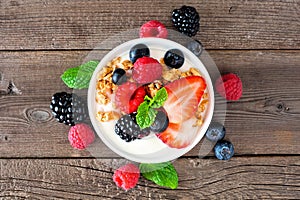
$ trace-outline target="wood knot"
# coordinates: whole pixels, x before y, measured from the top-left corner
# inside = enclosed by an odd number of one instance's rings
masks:
[[[8,140],[8,136],[4,135],[2,136],[0,136],[0,141],[7,142]]]
[[[228,13],[229,11],[229,15],[230,14],[237,10],[237,6],[231,6],[229,9]]]
[[[19,90],[16,86],[13,81],[9,81],[8,87],[7,90],[7,94],[17,95],[21,95],[22,94],[21,90]]]
[[[26,111],[26,115],[29,120],[33,122],[40,123],[44,123],[50,121],[52,117],[51,113],[49,113],[49,111],[45,109],[43,109],[31,108]]]
[[[290,109],[284,104],[286,103],[280,102],[276,104],[277,111],[276,109],[277,112],[282,112],[287,111]]]

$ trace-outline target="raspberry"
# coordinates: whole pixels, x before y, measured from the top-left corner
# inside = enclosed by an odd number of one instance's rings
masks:
[[[141,38],[146,37],[154,37],[163,38],[167,38],[168,34],[168,32],[165,26],[160,22],[155,20],[151,20],[151,21],[145,23],[141,26],[140,31],[140,36]]]
[[[143,57],[138,59],[137,59],[134,65],[132,73],[132,76],[135,81],[141,84],[144,84],[152,82],[155,80],[160,78],[162,74],[162,70],[163,70],[162,66],[156,59],[149,57]]]
[[[220,95],[227,99],[228,100],[239,100],[242,95],[242,84],[241,80],[236,74],[230,73],[222,76],[218,79],[217,80],[215,84],[216,89]]]
[[[76,125],[71,127],[69,131],[68,138],[70,143],[74,148],[79,149],[84,149],[94,141],[95,137],[93,130],[87,125],[83,123],[79,123],[81,124],[76,124]]]
[[[132,188],[134,188],[137,183],[140,176],[140,171],[138,167],[137,167],[133,164],[129,163],[121,167],[114,172],[113,179],[117,186],[122,188],[127,191],[128,190]]]
[[[115,96],[115,102],[117,107],[122,111],[128,114],[137,111],[138,106],[144,101],[144,96],[145,98],[146,93],[145,89],[142,87],[137,87],[136,83],[128,82],[119,86],[116,91]]]

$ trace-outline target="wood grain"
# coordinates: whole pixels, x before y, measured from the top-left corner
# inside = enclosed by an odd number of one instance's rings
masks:
[[[132,190],[126,192],[116,187],[112,180],[113,171],[126,162],[125,160],[105,159],[98,160],[94,159],[14,159],[10,160],[4,159],[0,160],[1,173],[0,180],[0,198],[33,199],[147,199],[297,199],[300,195],[300,190],[299,167],[300,167],[299,156],[293,157],[252,157],[234,158],[228,162],[220,161],[213,159],[180,159],[175,161],[174,165],[178,172],[179,176],[179,187],[175,191],[160,187],[141,177],[137,186]]]
[[[300,154],[299,144],[300,96],[299,86],[300,82],[300,70],[299,66],[300,60],[299,51],[208,51],[222,72],[233,72],[239,74],[244,84],[244,90],[243,97],[237,102],[229,102],[226,117],[227,138],[235,144],[236,155],[263,154]],[[64,91],[72,92],[60,81],[60,76],[66,68],[79,65],[89,53],[89,51],[26,51],[24,52],[1,52],[0,57],[1,90],[0,97],[0,150],[2,158],[17,157],[88,157],[93,156],[87,151],[81,151],[73,150],[68,143],[67,137],[68,127],[58,123],[53,119],[49,107],[51,97],[55,92]],[[105,145],[98,141],[97,145],[93,147],[101,151],[101,157],[117,157]],[[21,90],[22,95],[7,95],[6,91],[9,80],[13,80],[17,88]],[[201,145],[199,145],[186,155],[190,156],[198,156]]]
[[[78,1],[66,0],[62,2],[59,0],[31,0],[30,2],[23,0],[16,1],[12,0],[4,1],[0,1],[0,50],[74,49],[89,49],[94,48],[95,44],[106,39],[110,36],[124,31],[130,29],[138,28],[147,21],[154,19],[159,20],[165,24],[167,28],[173,29],[170,19],[172,10],[180,7],[188,2],[180,0],[171,1],[173,2],[155,0],[137,1],[124,0],[102,1],[95,0],[85,1]],[[300,2],[296,0],[283,1],[279,0],[269,0],[265,1],[255,0],[237,1],[239,0],[222,1],[216,0],[206,1],[203,0],[199,1],[192,1],[187,4],[196,7],[200,14],[201,18],[201,30],[196,37],[201,40],[207,49],[300,49],[300,43],[299,34],[300,28]]]

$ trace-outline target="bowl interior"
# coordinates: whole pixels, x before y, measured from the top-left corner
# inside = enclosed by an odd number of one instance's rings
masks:
[[[92,76],[88,92],[88,103],[89,115],[93,126],[97,134],[110,149],[119,155],[125,158],[136,162],[145,163],[158,163],[173,160],[183,155],[192,149],[203,137],[212,119],[214,108],[214,94],[212,82],[209,74],[205,67],[198,57],[196,57],[193,53],[183,46],[170,40],[157,38],[139,38],[124,43],[116,47],[103,57]],[[129,51],[131,47],[140,43],[146,44],[150,49],[150,56],[159,60],[167,50],[175,48],[180,49],[183,53],[185,57],[185,63],[181,69],[187,69],[191,67],[197,68],[206,81],[207,87],[206,91],[208,94],[208,100],[209,102],[204,113],[204,121],[201,127],[195,128],[192,130],[197,132],[194,140],[188,147],[180,149],[171,148],[164,144],[154,135],[148,136],[142,139],[127,143],[119,138],[114,132],[114,125],[117,121],[104,122],[100,123],[96,118],[96,114],[98,106],[95,100],[96,98],[96,85],[97,75],[102,68],[111,60],[119,56],[125,59],[129,59]]]

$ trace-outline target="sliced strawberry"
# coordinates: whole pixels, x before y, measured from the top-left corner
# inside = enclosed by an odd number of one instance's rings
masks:
[[[118,108],[122,111],[128,114],[137,111],[138,106],[144,101],[144,96],[145,98],[146,93],[145,89],[142,87],[137,87],[136,83],[128,82],[119,86],[115,94],[115,103]]]
[[[169,121],[173,123],[180,123],[189,119],[195,114],[197,107],[206,88],[206,84],[204,79],[199,76],[187,76],[189,77],[182,78],[174,81],[170,83],[165,86],[168,94],[168,98],[164,104],[164,108],[168,114]]]
[[[159,134],[156,135],[161,141],[170,147],[179,149],[184,148],[191,144],[194,140],[197,135],[197,130],[191,130],[189,126],[182,126],[179,124],[173,123],[169,123],[169,125],[167,129],[163,132]]]

